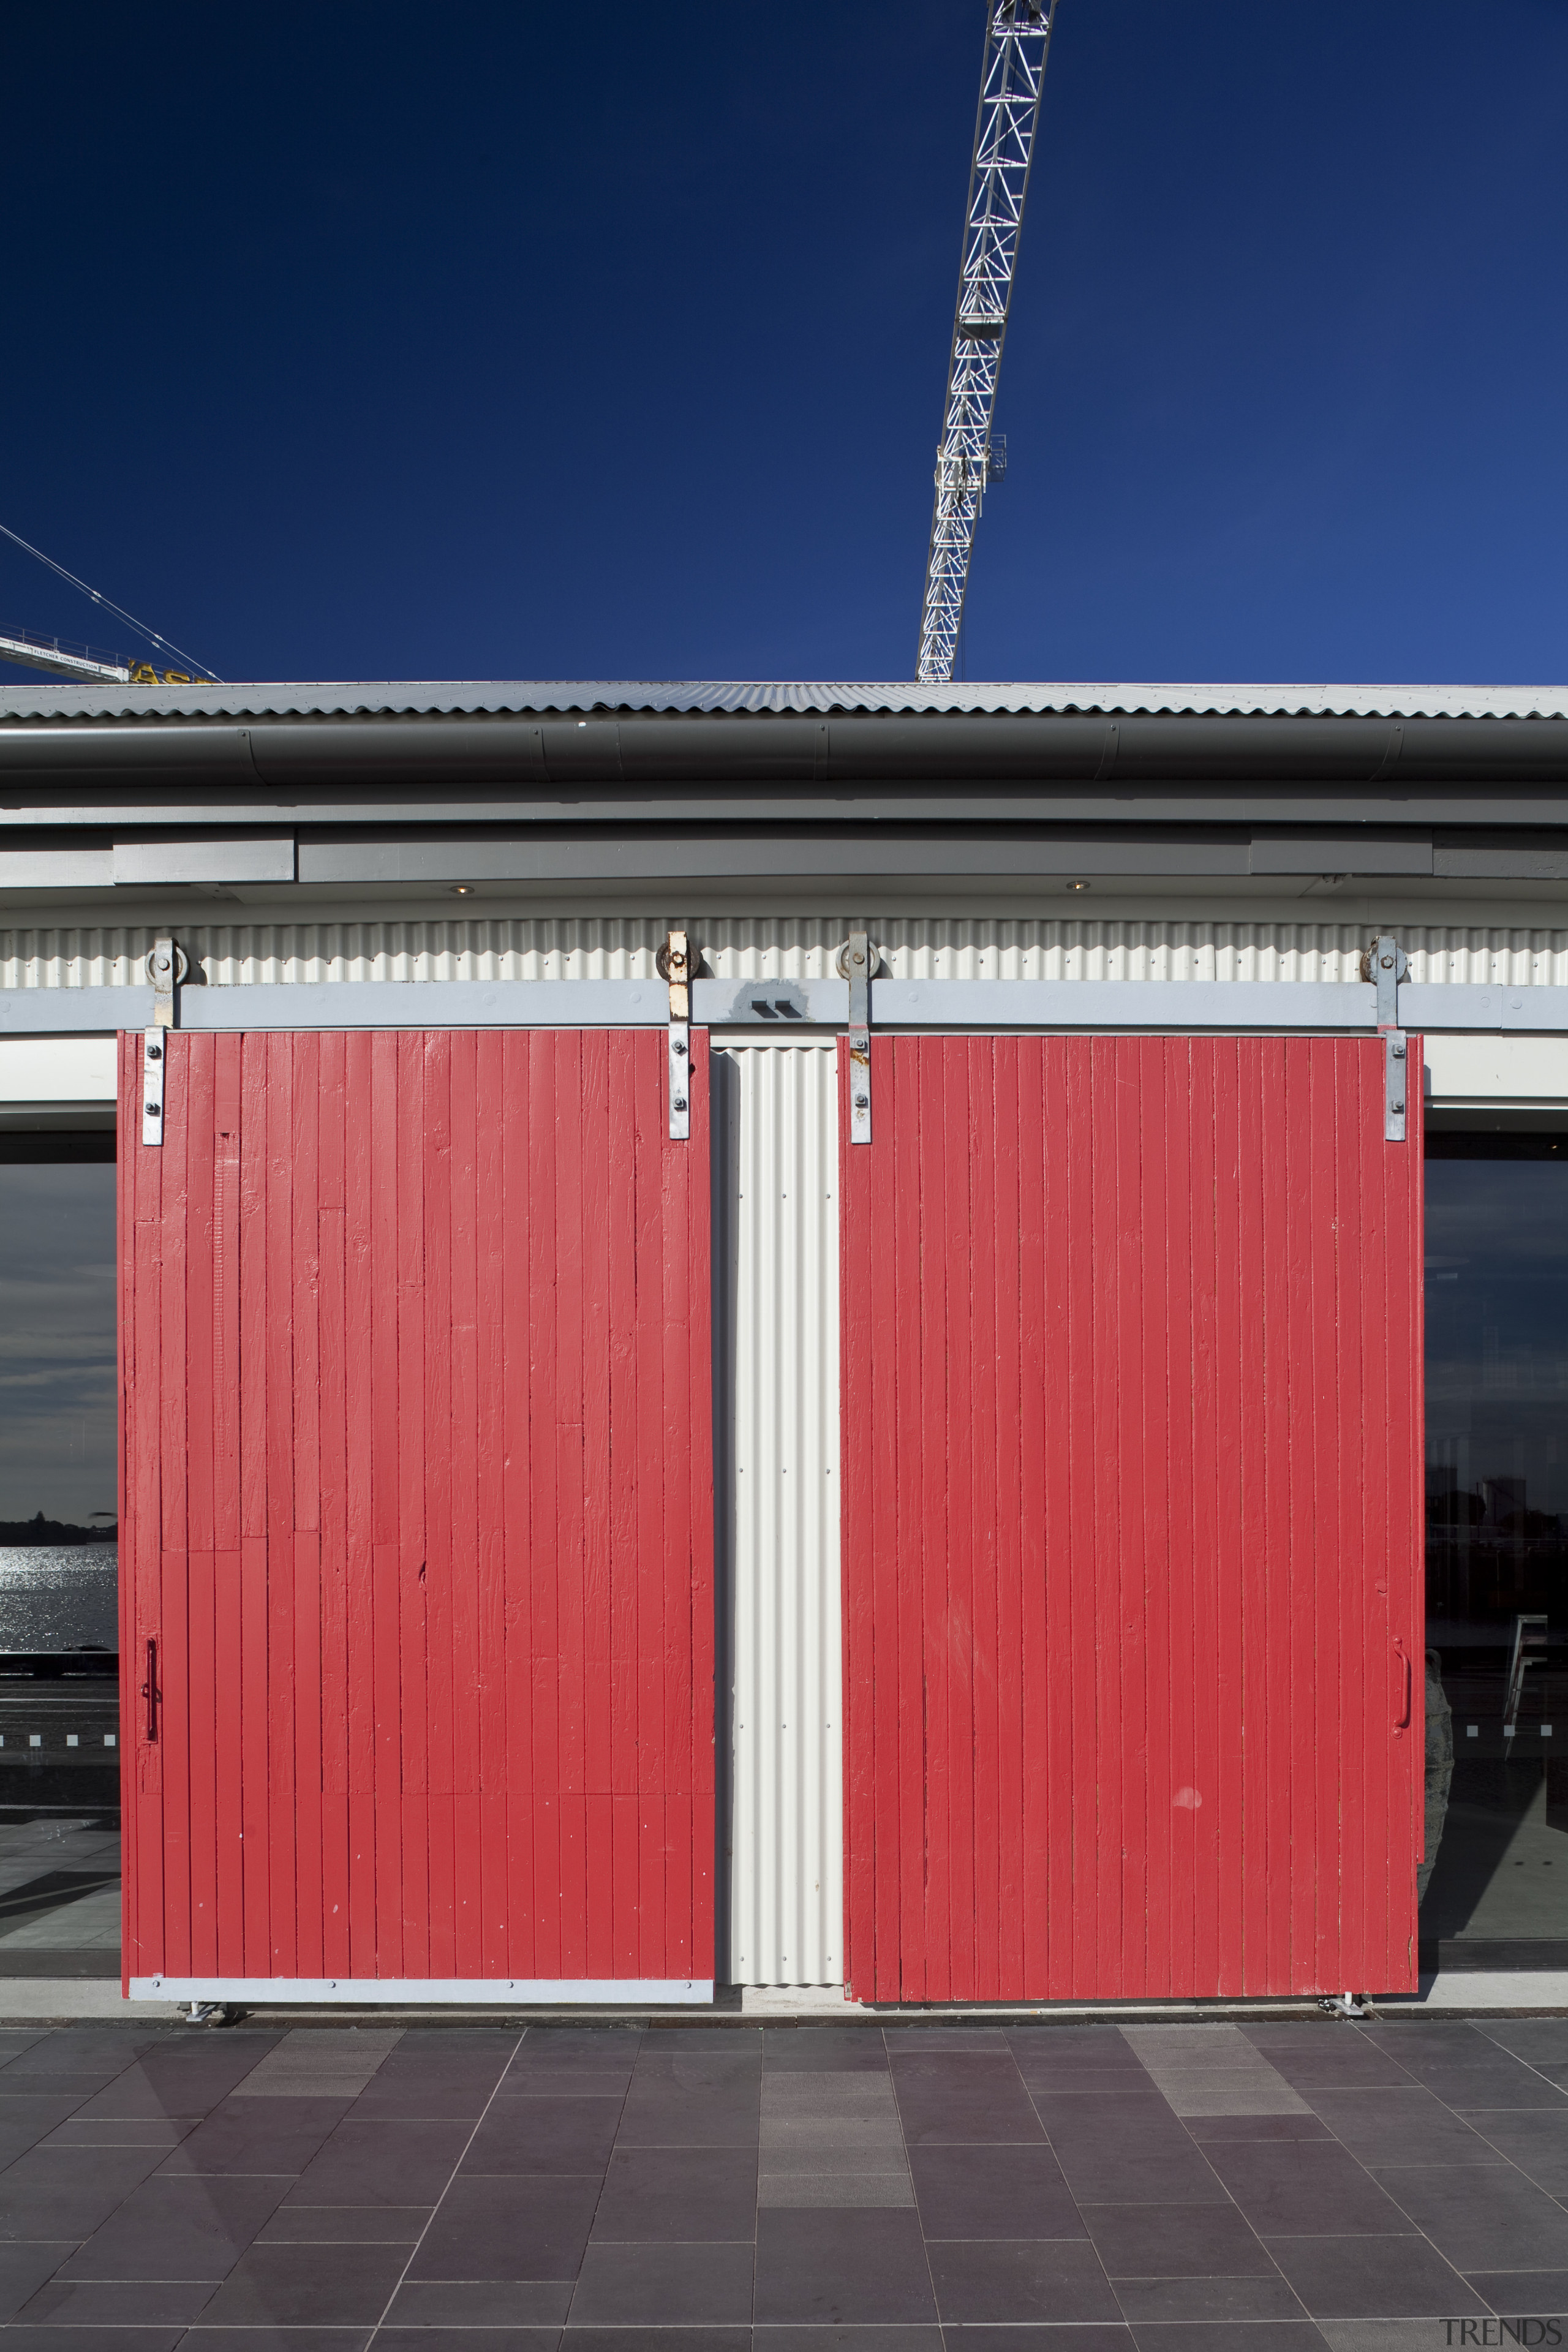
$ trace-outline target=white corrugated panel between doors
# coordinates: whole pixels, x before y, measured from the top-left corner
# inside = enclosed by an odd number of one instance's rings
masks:
[[[844,915],[692,916],[673,905],[666,915],[293,922],[176,922],[175,933],[207,985],[382,981],[412,982],[653,978],[655,953],[671,923],[687,923],[713,977],[803,979],[827,975],[847,929]],[[1368,936],[1365,921],[1238,919],[1234,907],[1188,905],[1179,914],[1011,919],[977,912],[867,918],[890,975],[900,979],[1237,982],[1353,982]],[[1568,928],[1468,923],[1400,924],[1413,982],[1494,985],[1568,984]],[[0,928],[0,990],[127,984],[142,979],[153,926]]]
[[[828,1986],[843,1982],[842,1672],[839,1492],[837,1107],[836,1051],[829,1045],[729,1047],[731,1150],[721,1158],[734,1192],[721,1217],[730,1236],[721,1293],[726,1316],[732,1515],[726,1549],[732,1719],[730,1890],[730,1975],[742,1985]]]

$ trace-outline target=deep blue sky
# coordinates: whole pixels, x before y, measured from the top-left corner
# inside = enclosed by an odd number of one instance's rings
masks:
[[[348,0],[116,9],[96,0],[9,14],[0,169],[11,287],[0,380],[0,518],[230,677],[907,677],[911,668],[984,21],[983,0],[610,8]],[[1568,0],[1327,0],[1291,8],[1247,0],[1061,0],[999,404],[1012,461],[981,525],[964,661],[972,677],[1555,681],[1568,676]],[[77,596],[0,546],[0,619],[123,646]]]

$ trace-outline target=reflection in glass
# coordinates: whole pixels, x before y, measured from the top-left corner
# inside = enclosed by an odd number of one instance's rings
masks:
[[[89,1646],[115,1648],[116,1528],[115,1192],[112,1135],[0,1135],[0,1653],[42,1653]]]
[[[1568,1561],[1568,1136],[1431,1134],[1426,1172],[1426,1291],[1427,1636],[1452,1712],[1454,1766],[1447,1812],[1420,1915],[1425,1965],[1448,1969],[1568,1966],[1568,1701],[1564,1573]]]

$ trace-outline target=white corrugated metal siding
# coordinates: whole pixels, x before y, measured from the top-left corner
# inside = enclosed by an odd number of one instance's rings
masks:
[[[180,940],[210,985],[290,982],[652,978],[655,953],[671,922],[688,920],[711,973],[738,980],[826,976],[847,928],[844,915],[689,918],[672,905],[667,917],[205,924],[180,924]],[[1353,981],[1369,932],[1366,921],[1239,920],[1232,910],[1196,911],[1190,904],[1184,913],[1135,919],[1013,919],[979,915],[869,918],[891,975],[910,979],[1154,980],[1233,982]],[[1568,984],[1568,928],[1457,923],[1419,925],[1401,919],[1397,929],[1416,982],[1500,985]],[[124,984],[141,978],[153,926],[0,929],[0,989]]]
[[[837,1058],[832,1047],[770,1046],[732,1048],[739,1149],[729,1160],[739,1194],[730,1212],[733,1492],[729,1642],[733,1680],[730,1972],[739,1984],[829,1985],[843,1982],[842,1643],[840,1600]]]

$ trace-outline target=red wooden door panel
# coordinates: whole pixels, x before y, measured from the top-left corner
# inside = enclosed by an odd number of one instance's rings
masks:
[[[1421,1088],[1411,1083],[1409,1141],[1385,1144],[1381,1040],[902,1038],[873,1041],[874,1142],[841,1150],[847,1954],[854,1991],[885,2000],[1043,1999],[1406,1990],[1415,1983],[1415,1874],[1423,1775]]]
[[[691,1140],[668,1142],[663,1032],[413,1033],[169,1036],[163,1146],[140,1144],[140,1038],[121,1041],[122,1632],[126,1856],[125,1977],[216,1987],[267,1980],[701,1987],[713,1972],[712,1558],[706,1034],[696,1032]],[[139,1691],[156,1643],[157,1737]]]

